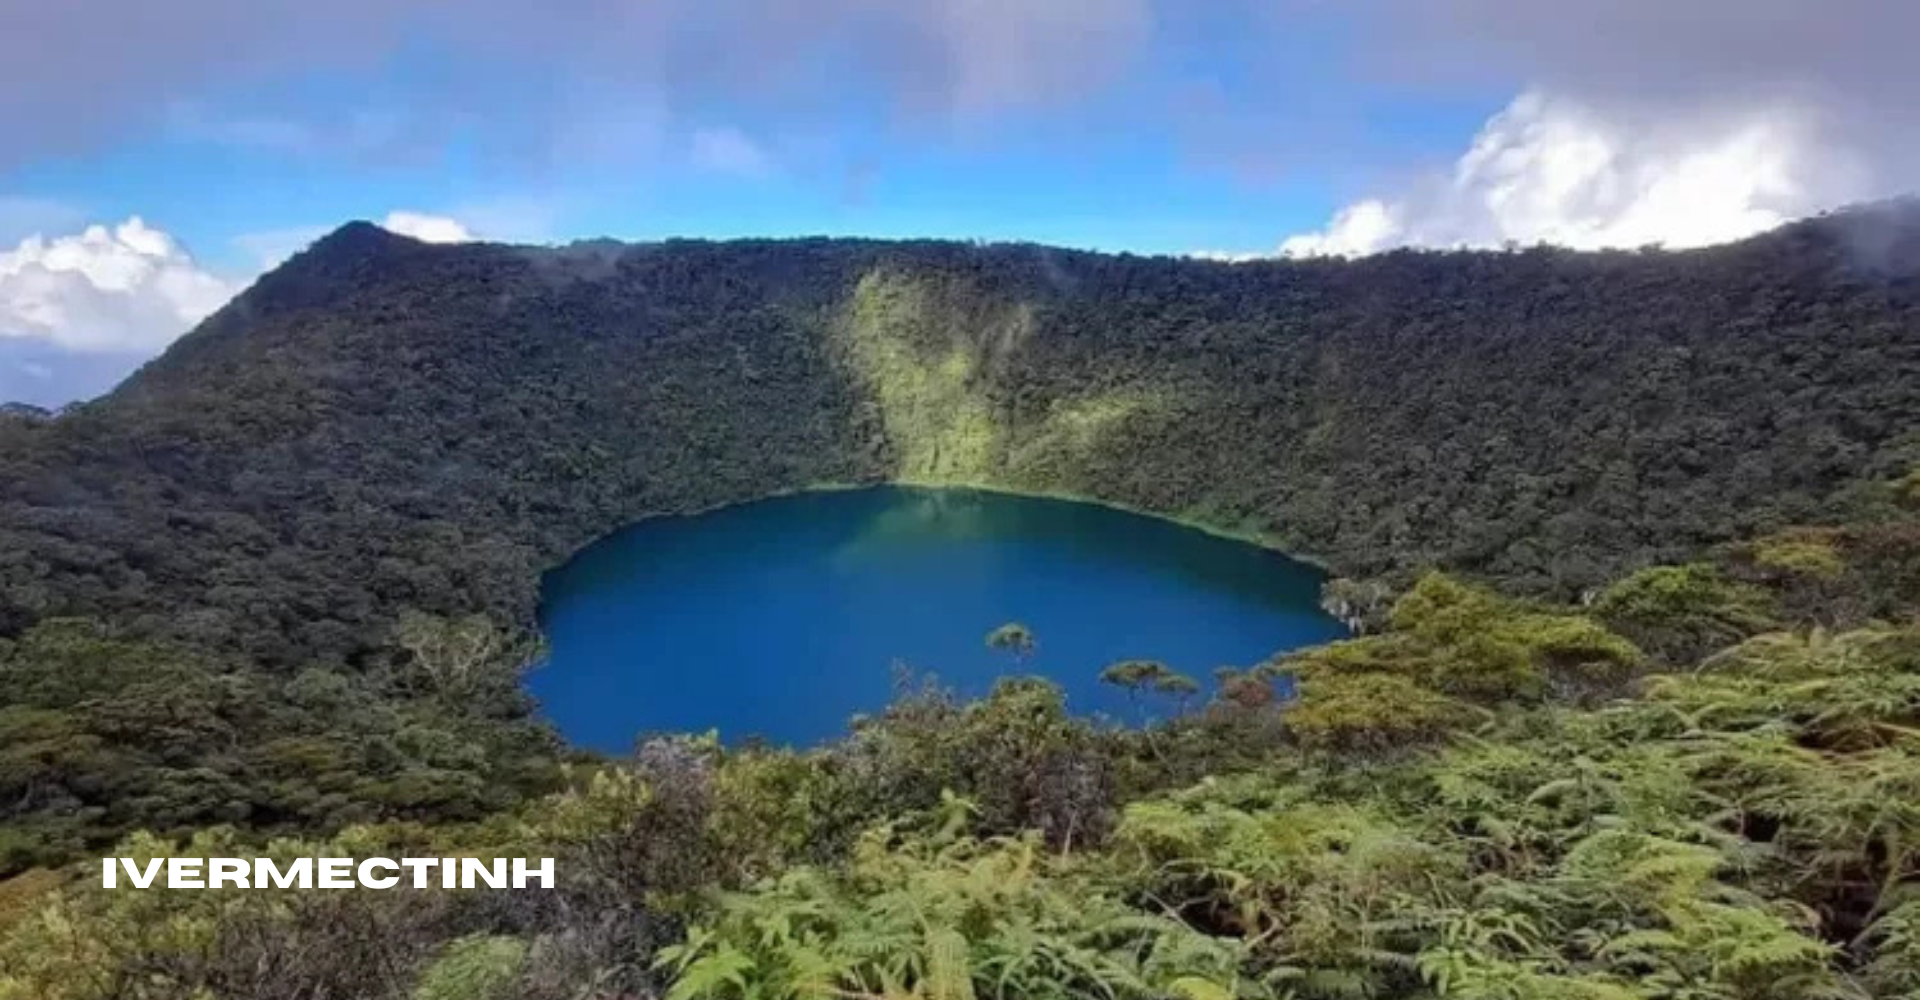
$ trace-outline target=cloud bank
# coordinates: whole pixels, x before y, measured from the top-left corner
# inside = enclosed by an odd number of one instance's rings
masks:
[[[1398,245],[1492,245],[1543,241],[1583,248],[1644,245],[1695,246],[1735,239],[1823,209],[1912,191],[1920,177],[1920,65],[1909,42],[1920,35],[1920,5],[1903,0],[1686,0],[1615,0],[1571,6],[1516,0],[1356,0],[1344,8],[1356,25],[1354,57],[1361,73],[1389,87],[1440,93],[1522,84],[1520,95],[1489,121],[1452,166],[1377,183],[1315,231],[1286,239],[1282,253],[1355,255]]]
[[[25,238],[12,251],[0,252],[0,398],[55,406],[103,391],[232,297],[238,286],[202,268],[172,237],[134,216],[115,227],[91,226],[77,234],[49,239],[38,235]]]
[[[484,159],[545,169],[662,153],[714,171],[752,178],[778,171],[767,136],[818,144],[844,141],[850,166],[873,129],[966,136],[1042,115],[1069,144],[1091,102],[1121,97],[1126,127],[1148,136],[1202,135],[1191,155],[1235,177],[1281,171],[1304,157],[1348,177],[1368,168],[1342,158],[1336,146],[1365,147],[1369,121],[1357,92],[1511,99],[1453,166],[1379,178],[1318,230],[1287,240],[1288,253],[1352,253],[1407,243],[1692,244],[1735,237],[1798,213],[1909,190],[1920,171],[1920,63],[1907,50],[1920,32],[1920,5],[1906,0],[1609,0],[1569,5],[1517,0],[1229,0],[1201,6],[1166,0],[511,0],[340,0],[320,5],[274,0],[92,0],[66,4],[10,4],[0,36],[0,168],[49,155],[87,151],[143,127],[198,141],[361,164],[373,158],[430,156],[470,140]],[[266,103],[221,104],[213,98],[319,78],[367,83],[372,100],[298,111]],[[1293,79],[1280,66],[1336,46],[1331,76]],[[77,51],[90,53],[88,86],[45,88]]]
[[[1395,192],[1365,198],[1341,209],[1324,229],[1287,238],[1279,249],[1285,256],[1362,255],[1397,246],[1487,246],[1546,243],[1581,249],[1642,246],[1697,247],[1741,238],[1872,192],[1850,152],[1820,143],[1813,113],[1800,107],[1778,106],[1698,120],[1612,116],[1582,104],[1535,91],[1524,94],[1486,124],[1448,173],[1415,178]]]
[[[233,285],[202,269],[172,237],[134,217],[112,228],[94,225],[77,235],[48,239],[38,236],[26,238],[12,252],[0,252],[0,337],[43,340],[66,350],[101,352],[152,350],[162,346],[220,306],[236,291]]]
[[[299,155],[347,149],[357,157],[415,153],[420,145],[446,139],[449,128],[471,128],[501,156],[605,154],[650,141],[664,119],[697,120],[703,110],[727,106],[797,124],[830,122],[854,108],[879,119],[960,126],[981,118],[1065,104],[1119,80],[1150,40],[1150,0],[723,0],[343,0],[320,4],[272,0],[120,0],[35,4],[3,0],[0,11],[0,171],[38,156],[83,153],[131,131],[159,128],[189,137]],[[319,75],[388,80],[424,65],[432,72],[412,74],[395,109],[337,109],[314,120],[207,105],[210,95]],[[45,81],[65,78],[78,51],[89,54],[86,87],[46,87]]]

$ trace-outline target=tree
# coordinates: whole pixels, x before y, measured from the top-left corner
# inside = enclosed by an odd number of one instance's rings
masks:
[[[396,629],[396,644],[407,653],[414,679],[434,696],[482,709],[496,697],[514,692],[523,672],[539,659],[543,646],[535,636],[516,630],[503,629],[482,614],[452,620],[411,611],[404,613]]]
[[[1180,711],[1184,711],[1186,702],[1200,690],[1198,683],[1188,676],[1175,671],[1162,662],[1154,660],[1126,660],[1110,665],[1101,672],[1100,681],[1125,689],[1134,699],[1143,692],[1174,698]]]
[[[1032,631],[1025,625],[1016,621],[1010,621],[996,628],[987,634],[985,643],[990,649],[1009,653],[1017,663],[1023,662],[1034,653],[1037,647],[1037,641]]]

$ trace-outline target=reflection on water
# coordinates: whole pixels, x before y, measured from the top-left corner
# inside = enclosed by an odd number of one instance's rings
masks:
[[[1341,629],[1317,609],[1319,573],[1278,553],[1154,519],[1086,504],[971,491],[888,487],[795,495],[688,517],[646,521],[593,545],[547,579],[543,617],[554,655],[531,683],[548,713],[577,742],[619,752],[641,731],[719,729],[730,741],[752,735],[809,744],[842,732],[848,717],[886,703],[895,661],[905,661],[970,694],[982,693],[1003,672],[1038,672],[1062,683],[1075,710],[1132,717],[1128,700],[1097,682],[1098,670],[1115,660],[1147,656],[1203,679],[1216,665],[1252,663],[1277,651],[1335,637]],[[1039,638],[1039,653],[1020,665],[985,648],[985,632],[1010,619],[1027,623]]]

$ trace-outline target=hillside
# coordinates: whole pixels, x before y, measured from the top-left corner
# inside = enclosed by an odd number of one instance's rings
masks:
[[[1846,484],[1903,468],[1920,419],[1920,223],[1909,205],[1805,222],[1734,246],[1684,253],[1396,253],[1357,262],[1227,263],[1078,253],[1039,247],[823,240],[580,245],[570,249],[423,245],[358,222],[340,229],[269,275],[109,396],[56,421],[0,421],[0,635],[51,615],[85,613],[283,666],[366,658],[405,608],[529,621],[539,572],[621,523],[823,482],[959,482],[1085,495],[1266,538],[1350,577],[1394,579],[1437,565],[1521,591],[1569,598],[1628,569],[1836,511]]]

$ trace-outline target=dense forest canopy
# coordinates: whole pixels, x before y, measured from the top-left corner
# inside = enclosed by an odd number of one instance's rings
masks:
[[[1360,261],[1226,263],[1097,255],[1036,247],[822,240],[526,248],[423,245],[360,223],[336,231],[259,283],[106,398],[60,414],[0,409],[0,1000],[826,1000],[1161,1000],[1768,1000],[1920,998],[1920,212],[1899,204],[1810,221],[1731,246],[1685,253],[1395,253]],[[1328,604],[1368,628],[1355,638],[1192,679],[1150,660],[1060,665],[1180,706],[1166,721],[1135,729],[1073,716],[1051,683],[1015,677],[972,704],[925,684],[823,748],[723,747],[709,736],[655,737],[618,762],[572,752],[532,716],[519,674],[540,652],[530,626],[539,572],[620,523],[820,484],[892,480],[1077,494],[1257,536],[1329,564]],[[555,856],[554,890],[107,891],[86,856]],[[983,638],[1021,666],[1047,658],[1045,637],[1012,622]]]
[[[54,420],[0,415],[0,636],[76,612],[286,669],[377,658],[403,609],[529,623],[540,571],[623,522],[828,482],[964,483],[1087,496],[1259,536],[1351,577],[1404,583],[1434,565],[1528,593],[1571,598],[1626,570],[1837,511],[1848,483],[1897,471],[1915,455],[1920,393],[1920,210],[1897,204],[1795,225],[1739,244],[1685,253],[1393,253],[1357,261],[1230,263],[1091,254],[1035,246],[833,240],[580,244],[566,249],[424,245],[360,222],[342,228],[270,274],[110,395]]]

